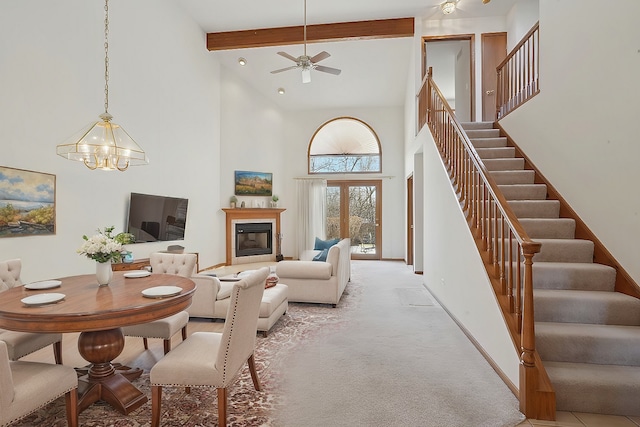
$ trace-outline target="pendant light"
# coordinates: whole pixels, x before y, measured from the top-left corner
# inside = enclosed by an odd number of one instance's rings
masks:
[[[111,121],[113,117],[108,112],[108,89],[109,72],[108,39],[109,25],[108,0],[105,0],[104,42],[105,58],[105,90],[104,113],[99,116],[101,120],[92,123],[79,132],[67,142],[58,145],[56,150],[57,154],[70,160],[81,161],[91,170],[98,169],[108,171],[116,170],[123,171],[130,166],[148,164],[148,160],[145,153],[123,128]]]

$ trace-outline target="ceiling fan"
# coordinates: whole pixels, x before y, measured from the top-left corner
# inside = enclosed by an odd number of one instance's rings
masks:
[[[323,51],[313,57],[307,56],[307,47],[306,4],[306,0],[304,2],[304,54],[296,58],[282,51],[276,53],[296,63],[296,65],[272,71],[270,72],[273,74],[298,68],[302,69],[302,83],[309,83],[311,80],[311,70],[316,70],[322,72],[338,75],[342,72],[340,69],[319,65],[317,63],[331,56],[328,52]]]

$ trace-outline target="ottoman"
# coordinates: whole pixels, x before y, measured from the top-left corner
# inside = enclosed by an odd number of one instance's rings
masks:
[[[275,286],[265,289],[260,307],[259,316],[257,326],[257,330],[263,333],[263,336],[267,336],[268,332],[281,316],[286,313],[288,306],[288,288],[286,284],[278,283]]]

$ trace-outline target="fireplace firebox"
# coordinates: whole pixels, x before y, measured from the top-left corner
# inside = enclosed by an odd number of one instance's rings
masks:
[[[272,223],[267,222],[265,223],[239,223],[235,225],[236,247],[236,257],[240,257],[256,255],[273,254],[272,237]]]

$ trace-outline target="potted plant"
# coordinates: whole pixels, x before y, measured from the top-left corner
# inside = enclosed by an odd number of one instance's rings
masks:
[[[278,196],[274,194],[272,197],[272,200],[271,207],[277,207],[277,203],[279,199],[279,197]]]
[[[230,207],[233,209],[235,209],[238,200],[236,196],[234,195],[230,197]]]

